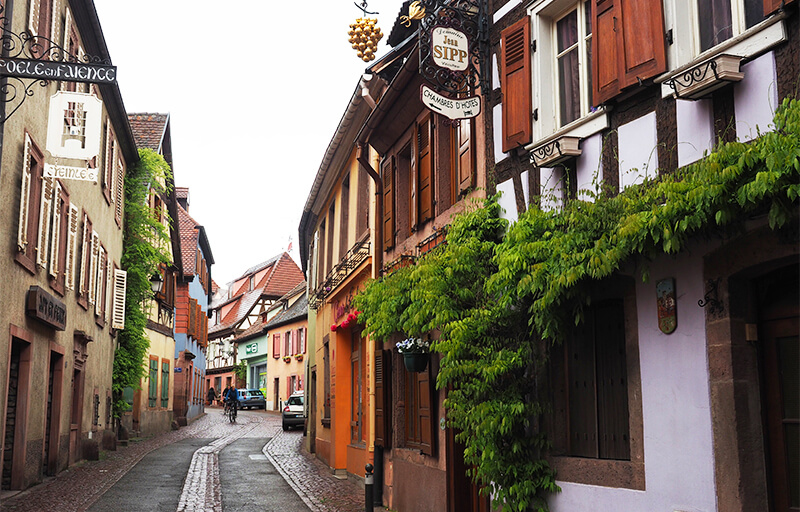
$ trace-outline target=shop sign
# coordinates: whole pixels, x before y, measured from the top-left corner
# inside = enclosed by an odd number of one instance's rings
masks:
[[[84,160],[88,161],[98,155],[102,136],[102,103],[99,98],[91,94],[66,91],[60,91],[51,96],[48,116],[47,149],[53,157]],[[86,181],[96,181],[96,172],[94,179],[89,179],[87,173],[69,171],[69,167],[58,165],[54,167],[63,167],[64,171],[58,177],[68,179],[76,179]]]
[[[116,84],[116,74],[117,70],[115,66],[90,64],[75,62],[35,60],[27,59],[7,58],[0,60],[0,75],[27,78],[33,78],[39,80],[62,80],[74,82],[106,84]]]
[[[66,308],[64,303],[37,286],[31,286],[27,294],[26,309],[26,314],[31,317],[35,318],[57,330],[64,331],[66,326]]]
[[[428,108],[453,120],[473,118],[480,114],[481,108],[480,96],[473,96],[462,99],[452,99],[439,94],[425,85],[422,85],[420,91],[422,103]]]
[[[258,343],[256,342],[257,343],[252,343],[245,346],[245,350],[246,354],[256,354],[258,351]]]
[[[45,177],[49,177],[63,179],[69,179],[83,181],[97,182],[97,169],[95,168],[66,166],[60,165],[45,164],[44,171]]]
[[[432,55],[434,63],[440,67],[453,71],[466,71],[469,66],[469,59],[470,53],[468,36],[462,32],[453,28],[441,27],[434,28],[431,32]]]

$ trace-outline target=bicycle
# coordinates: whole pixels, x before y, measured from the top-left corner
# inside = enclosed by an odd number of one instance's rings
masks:
[[[230,422],[232,423],[236,422],[237,412],[238,408],[235,402],[227,401],[223,412],[228,416]]]

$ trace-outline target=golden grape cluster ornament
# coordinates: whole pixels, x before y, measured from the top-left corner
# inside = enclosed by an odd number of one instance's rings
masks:
[[[366,62],[374,60],[377,49],[378,42],[382,39],[383,34],[380,28],[376,25],[377,19],[363,17],[365,18],[358,18],[355,23],[351,24],[348,34],[350,36],[349,40],[353,49],[357,51],[357,56]]]

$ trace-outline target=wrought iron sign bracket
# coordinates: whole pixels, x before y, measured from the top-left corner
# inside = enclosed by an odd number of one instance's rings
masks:
[[[458,96],[472,93],[479,88],[485,98],[489,93],[487,66],[489,46],[488,42],[489,22],[487,11],[486,0],[455,0],[447,2],[443,0],[419,0],[425,10],[425,15],[420,22],[419,49],[420,54],[419,71],[421,76],[429,81],[438,91]],[[469,48],[464,57],[467,61],[465,71],[453,70],[442,67],[434,62],[434,54],[432,42],[432,33],[436,28],[452,29],[465,35],[470,42]]]
[[[74,55],[55,42],[44,36],[33,35],[26,31],[17,34],[10,29],[11,20],[4,15],[4,8],[0,5],[0,41],[2,52],[0,59],[0,77],[5,79],[0,84],[0,104],[4,106],[1,124],[8,120],[24,103],[27,98],[34,95],[35,84],[45,87],[53,80],[62,80],[72,82],[106,84],[116,84],[116,68],[109,59],[90,55]]]
[[[722,278],[715,279],[707,279],[707,286],[708,290],[705,295],[704,298],[698,301],[698,305],[702,308],[709,306],[709,313],[713,315],[724,312],[724,304],[719,298],[719,288]]]

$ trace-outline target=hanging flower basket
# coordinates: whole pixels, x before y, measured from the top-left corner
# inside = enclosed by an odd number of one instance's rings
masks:
[[[289,355],[283,357],[284,362],[289,363],[291,360],[291,356],[287,356]]]
[[[415,353],[404,353],[403,356],[406,369],[416,373],[423,372],[427,367],[429,357],[429,353],[425,352],[419,352]]]
[[[303,361],[304,355],[302,354],[295,354],[294,357],[297,361]]]
[[[415,338],[411,337],[396,343],[397,350],[403,355],[405,367],[412,372],[421,372],[425,370],[428,364],[430,343],[420,338]]]

